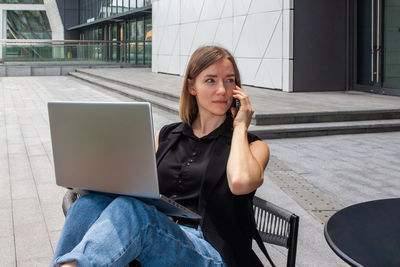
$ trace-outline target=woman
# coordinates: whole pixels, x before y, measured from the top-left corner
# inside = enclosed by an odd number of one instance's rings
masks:
[[[132,197],[112,197],[107,195],[92,193],[77,200],[70,209],[52,263],[58,266],[124,266],[135,258],[144,266],[261,266],[261,263],[251,248],[251,242],[257,232],[252,211],[252,199],[256,190],[263,182],[263,173],[269,159],[269,150],[267,145],[255,136],[247,132],[254,111],[247,96],[241,88],[239,72],[233,57],[229,52],[222,48],[213,46],[207,46],[197,49],[192,55],[185,74],[180,103],[180,115],[182,122],[164,126],[156,135],[155,139],[160,189],[161,193],[173,199],[200,214],[202,218],[198,226],[192,221],[173,220],[152,206]],[[241,101],[239,110],[233,104],[235,99]]]

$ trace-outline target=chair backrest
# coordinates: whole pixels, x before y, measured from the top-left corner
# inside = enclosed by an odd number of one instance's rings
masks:
[[[288,267],[294,267],[296,259],[297,242],[299,219],[297,215],[277,206],[258,197],[254,196],[253,201],[254,214],[257,227],[262,240],[268,243],[284,247],[288,249],[287,264]]]

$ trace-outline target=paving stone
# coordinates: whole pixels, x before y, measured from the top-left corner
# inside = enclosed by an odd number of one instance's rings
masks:
[[[27,153],[26,148],[24,143],[16,143],[12,144],[8,144],[7,149],[9,154],[25,154]]]
[[[15,240],[16,248],[17,262],[21,262],[28,261],[35,258],[51,258],[52,254],[52,250],[46,225],[42,215],[40,207],[36,199],[25,199],[23,200],[16,200],[13,205],[14,215]]]
[[[8,237],[13,236],[13,226],[12,211],[9,206],[6,208],[0,208],[0,237]]]
[[[53,167],[47,155],[40,155],[36,156],[30,156],[29,161],[30,159],[31,168],[34,179],[36,184],[47,184],[49,183],[54,185],[55,181],[55,177]]]
[[[32,266],[39,267],[48,267],[50,264],[50,260],[46,257],[44,258],[32,258],[22,262],[18,262],[18,267],[28,267]]]
[[[61,234],[61,231],[51,231],[49,232],[50,236],[50,239],[52,247],[53,252],[53,254],[55,250],[59,239]]]
[[[15,255],[14,243],[14,239],[13,236],[9,236],[5,237],[0,236],[0,260],[1,258],[0,266],[9,267],[11,267],[16,266]]]
[[[10,178],[12,181],[23,180],[28,180],[32,179],[32,172],[29,160],[26,154],[10,154],[9,157],[9,162]]]
[[[27,199],[34,198],[37,194],[35,185],[33,179],[26,179],[24,180],[11,180],[11,188],[12,198],[13,200],[22,199]]]
[[[65,188],[57,186],[55,183],[50,183],[46,184],[39,184],[37,185],[37,189],[39,196],[40,201],[41,203],[50,204],[54,204],[56,203],[61,205],[61,202],[66,190]]]
[[[65,220],[61,206],[62,204],[62,197],[58,202],[54,203],[44,203],[46,204],[41,203],[41,205],[44,217],[46,223],[47,229],[49,233],[59,231],[61,231]]]

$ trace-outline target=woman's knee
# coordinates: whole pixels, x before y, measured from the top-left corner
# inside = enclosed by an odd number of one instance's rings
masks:
[[[159,224],[161,221],[168,220],[167,216],[161,212],[157,210],[157,208],[153,205],[146,203],[140,199],[133,197],[128,197],[122,196],[116,198],[110,206],[116,211],[120,213],[124,213],[128,216],[133,216],[134,221],[138,223],[149,224]]]
[[[76,214],[83,213],[87,215],[89,213],[87,212],[94,213],[100,213],[112,202],[113,198],[110,198],[112,197],[101,194],[93,193],[89,193],[78,198],[71,206],[68,212],[68,215],[72,214],[75,216]]]

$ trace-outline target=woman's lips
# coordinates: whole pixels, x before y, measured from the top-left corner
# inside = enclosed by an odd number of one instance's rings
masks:
[[[226,101],[213,101],[213,103],[220,104],[225,104],[228,102]]]

